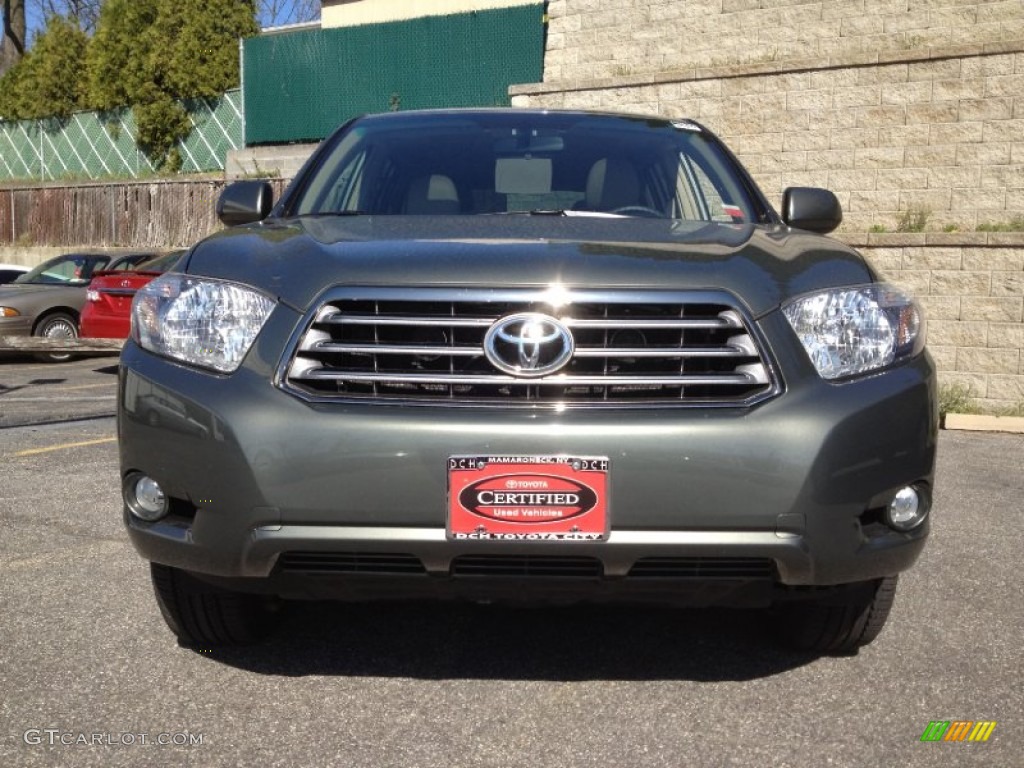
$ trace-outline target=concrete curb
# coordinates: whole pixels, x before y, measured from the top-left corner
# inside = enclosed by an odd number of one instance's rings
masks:
[[[118,355],[125,343],[125,339],[91,338],[47,338],[31,336],[0,336],[0,356],[4,353],[73,353],[77,354],[81,353],[107,355]]]
[[[943,425],[946,430],[1009,432],[1008,433],[1024,434],[1024,418],[1018,417],[950,413],[945,415]]]

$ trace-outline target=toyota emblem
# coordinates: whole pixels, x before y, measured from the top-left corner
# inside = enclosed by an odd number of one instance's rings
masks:
[[[484,338],[485,355],[495,368],[518,377],[537,378],[557,371],[567,364],[574,352],[574,340],[568,329],[558,320],[542,313],[520,313],[501,318],[489,328]]]

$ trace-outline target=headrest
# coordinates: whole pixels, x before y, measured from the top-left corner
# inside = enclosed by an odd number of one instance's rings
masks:
[[[460,210],[458,195],[455,185],[450,177],[443,175],[436,174],[417,178],[410,184],[406,199],[405,213],[416,215],[437,215],[458,214]]]
[[[638,174],[632,164],[619,159],[604,158],[594,163],[588,175],[586,190],[586,204],[590,209],[607,211],[622,207],[639,205],[640,201],[639,197],[640,187]]]

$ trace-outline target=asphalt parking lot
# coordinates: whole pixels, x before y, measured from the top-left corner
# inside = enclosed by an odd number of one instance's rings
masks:
[[[890,622],[876,642],[853,657],[831,658],[790,653],[771,646],[759,613],[618,607],[515,610],[493,606],[301,604],[292,607],[284,630],[259,648],[207,653],[178,648],[156,611],[146,568],[122,534],[114,418],[116,357],[49,365],[22,358],[0,360],[0,760],[3,766],[537,766],[1019,766],[1024,764],[1024,601],[1021,591],[1024,436],[947,432],[942,433],[932,539],[918,566],[903,577]],[[920,742],[924,729],[935,720],[996,721],[986,743]]]

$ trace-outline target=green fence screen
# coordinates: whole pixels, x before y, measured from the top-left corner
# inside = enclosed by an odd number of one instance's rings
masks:
[[[47,181],[71,179],[134,178],[152,173],[154,169],[149,159],[138,148],[135,141],[136,128],[131,109],[110,113],[84,112],[73,114],[68,120],[0,121],[0,180],[32,180]],[[240,148],[242,141],[241,91],[233,90],[218,99],[198,99],[183,102],[193,126],[191,133],[178,146],[183,162],[182,171],[188,173],[223,170],[228,149]]]
[[[506,106],[510,103],[507,91],[510,84],[537,82],[542,78],[544,38],[543,3],[515,7],[354,27],[299,31],[244,40],[243,79],[246,145],[321,140],[347,118],[363,113],[435,107]]]

